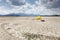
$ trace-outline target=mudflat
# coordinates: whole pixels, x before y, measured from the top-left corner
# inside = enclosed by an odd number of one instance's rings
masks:
[[[41,20],[36,20],[36,17],[0,17],[0,40],[25,40],[24,37],[22,37],[22,35],[27,34],[29,35],[30,34],[31,37],[33,37],[31,35],[33,35],[34,36],[35,35],[38,38],[38,35],[40,35],[41,37],[39,37],[39,38],[41,38],[41,40],[48,40],[49,39],[49,40],[60,40],[60,17],[42,17],[42,20],[46,20],[43,22]],[[47,37],[47,38],[43,39],[44,37]],[[26,40],[29,40],[29,39],[26,39]],[[33,40],[35,40],[34,38]],[[36,40],[38,40],[37,38]],[[43,37],[42,37],[43,34]],[[41,37],[42,37],[42,38]],[[21,39],[20,39],[21,38]],[[30,39],[31,40],[31,39]],[[39,39],[40,40],[40,39]]]

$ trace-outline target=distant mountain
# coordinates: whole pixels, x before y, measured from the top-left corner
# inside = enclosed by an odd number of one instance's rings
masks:
[[[34,14],[30,14],[20,13],[14,14],[16,13],[10,13],[12,14],[3,15],[6,16],[37,16]]]
[[[20,16],[18,14],[10,13],[12,14],[3,15],[6,16]]]
[[[12,13],[10,14],[4,15],[0,15],[1,16],[60,16],[60,15],[45,15],[33,14],[28,14],[22,13],[18,13],[14,14],[16,13]]]

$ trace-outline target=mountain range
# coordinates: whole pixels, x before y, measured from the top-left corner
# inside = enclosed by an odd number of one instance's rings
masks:
[[[19,13],[14,14],[16,13],[9,13],[11,14],[4,15],[0,15],[1,16],[60,16],[60,15],[43,15],[35,14],[31,14]]]

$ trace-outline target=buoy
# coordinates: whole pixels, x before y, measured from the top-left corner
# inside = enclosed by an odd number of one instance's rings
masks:
[[[42,17],[41,16],[37,16],[37,20],[42,20]]]

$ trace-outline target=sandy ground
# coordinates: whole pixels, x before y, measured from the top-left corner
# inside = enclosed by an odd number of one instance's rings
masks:
[[[36,17],[0,17],[0,40],[25,40],[25,37],[22,36],[23,34],[28,33],[28,36],[30,34],[31,37],[32,34],[36,36],[38,34],[41,36],[41,35],[45,35],[42,37],[42,39],[36,39],[36,40],[60,40],[60,17],[42,17],[43,20],[45,20],[45,22],[42,22],[40,20],[36,20]],[[26,40],[29,40],[29,39],[26,39]],[[46,36],[47,38],[45,38]],[[45,39],[43,39],[44,37]],[[35,40],[34,38],[33,40]],[[48,37],[50,37],[48,38]]]

